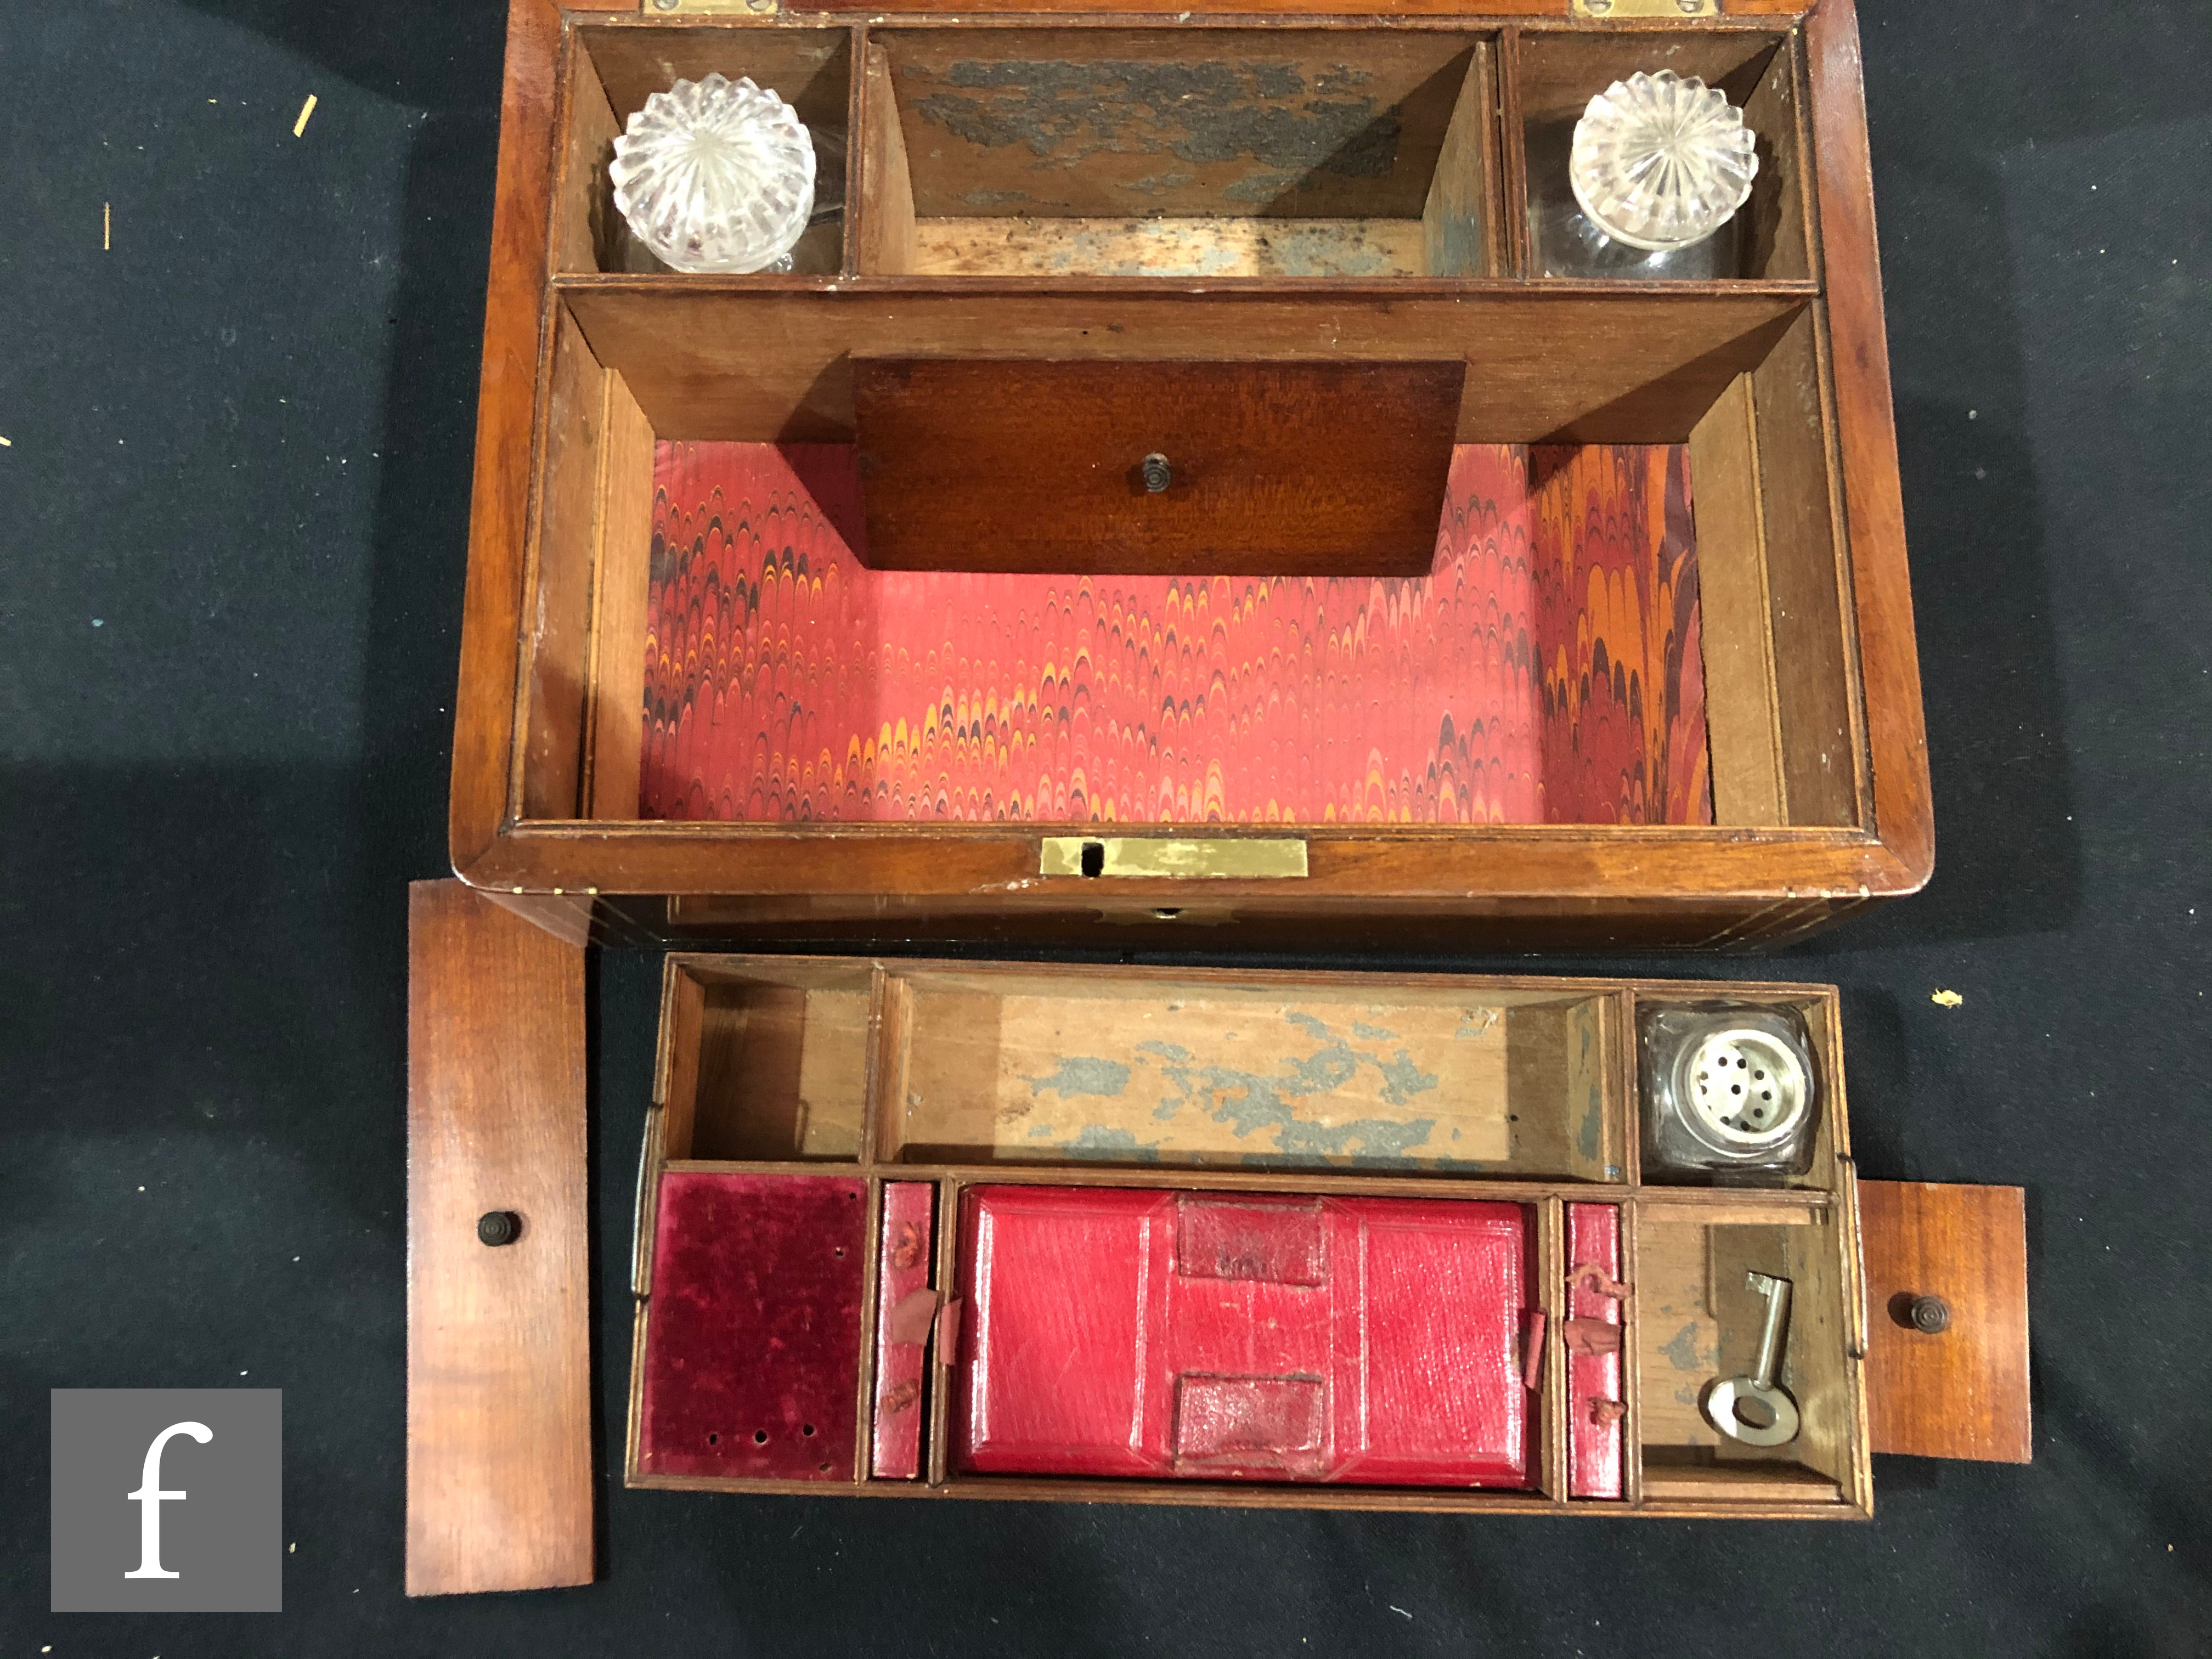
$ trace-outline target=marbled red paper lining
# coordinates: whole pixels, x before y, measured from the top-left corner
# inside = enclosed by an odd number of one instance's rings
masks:
[[[860,534],[860,491],[849,447],[664,442],[658,447],[646,662],[641,816],[761,822],[969,820],[1163,823],[1708,823],[1711,815],[1686,452],[1682,447],[1462,447],[1455,452],[1433,571],[1411,579],[1091,577],[869,571],[850,550]]]

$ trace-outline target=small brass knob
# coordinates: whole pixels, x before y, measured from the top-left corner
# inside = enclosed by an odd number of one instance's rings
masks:
[[[1944,1332],[1950,1323],[1950,1311],[1946,1303],[1938,1297],[1923,1295],[1914,1297],[1908,1309],[1908,1318],[1912,1327],[1924,1334],[1934,1334]]]
[[[477,1234],[481,1243],[487,1246],[496,1247],[510,1244],[519,1237],[521,1230],[520,1218],[515,1213],[508,1211],[491,1211],[481,1216],[477,1224]]]
[[[1146,456],[1141,464],[1141,474],[1146,490],[1150,493],[1163,493],[1170,488],[1173,481],[1170,464],[1164,454],[1155,452]]]

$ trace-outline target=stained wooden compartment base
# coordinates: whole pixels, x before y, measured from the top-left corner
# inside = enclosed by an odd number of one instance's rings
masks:
[[[1578,23],[1517,3],[1500,16],[1006,19],[788,11],[772,19],[514,0],[450,832],[456,872],[569,937],[827,943],[950,937],[1133,942],[1217,927],[1209,942],[1743,947],[1776,944],[1925,880],[1933,854],[1851,10],[1847,0],[1691,21]],[[640,817],[641,713],[657,445],[854,443],[856,361],[869,358],[1076,363],[1148,373],[1194,364],[1465,366],[1450,442],[1468,446],[1681,446],[1695,514],[1695,634],[1579,555],[1565,576],[1602,618],[1537,674],[1547,698],[1598,690],[1648,712],[1657,679],[1698,687],[1705,719],[1691,769],[1710,779],[1711,815],[1669,813],[1650,742],[1635,748],[1603,812],[1491,811],[1486,793],[1426,789],[1425,765],[1377,763],[1373,790],[1292,828],[1307,856],[1295,878],[1087,878],[1045,861],[1048,835],[1112,816],[1123,832],[1273,835],[1265,790],[1233,810],[1203,788],[1107,799],[1040,787],[1006,744],[1007,789],[916,793],[911,812],[751,813],[744,791],[680,823]],[[818,136],[845,137],[842,204],[787,276],[695,277],[636,268],[605,193],[605,160],[623,119],[670,77],[750,72],[790,98]],[[1763,146],[1757,191],[1707,280],[1678,283],[1559,264],[1552,133],[1562,114],[1621,74],[1663,67],[1703,75],[1743,104]],[[953,660],[915,707],[884,709],[882,731],[935,729],[947,708],[989,708],[993,669]],[[754,737],[784,771],[820,769],[805,707]],[[1009,694],[1060,718],[1058,660],[1022,665]],[[694,691],[699,720],[778,672],[756,663]],[[1498,708],[1407,710],[1431,735],[1494,723]],[[1501,662],[1534,659],[1506,618],[1497,634]]]
[[[640,1174],[629,1475],[632,1485],[741,1491],[1522,1512],[1847,1517],[1871,1511],[1857,1225],[1835,992],[1815,986],[1062,967],[1034,964],[678,955],[666,959],[659,1075]],[[1528,1218],[1528,1305],[1546,1316],[1531,1413],[1528,1491],[1212,1479],[1095,1478],[972,1473],[953,1455],[953,1378],[970,1359],[963,1313],[939,1321],[920,1409],[917,1477],[878,1478],[869,1450],[880,1332],[889,1328],[876,1250],[855,1267],[862,1305],[826,1340],[861,1345],[860,1363],[741,1421],[665,1416],[654,1390],[676,1355],[690,1367],[747,1364],[723,1307],[700,1315],[696,1271],[675,1261],[665,1205],[672,1183],[709,1184],[810,1177],[834,1196],[857,1184],[865,1213],[829,1242],[882,1238],[885,1188],[901,1188],[902,1211],[936,1217],[927,1281],[946,1297],[965,1281],[962,1220],[978,1192],[1075,1191],[1429,1200],[1510,1207]],[[1719,996],[1793,1007],[1810,1029],[1828,1097],[1808,1173],[1788,1186],[1743,1189],[1671,1184],[1638,1167],[1634,1023],[1638,1003]],[[1759,1333],[1752,1270],[1790,1278],[1796,1291],[1782,1376],[1804,1417],[1796,1442],[1765,1450],[1725,1439],[1703,1420],[1697,1401],[1705,1383],[1751,1370]],[[741,1474],[784,1434],[837,1423],[792,1444],[836,1448],[835,1466],[794,1481]],[[1618,1218],[1617,1256],[1585,1262],[1570,1259],[1606,1212]],[[1615,1261],[1628,1288],[1614,1316],[1591,1304]],[[1591,1327],[1620,1333],[1614,1366],[1589,1364]]]

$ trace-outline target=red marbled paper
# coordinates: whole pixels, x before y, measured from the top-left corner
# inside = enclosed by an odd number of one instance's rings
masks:
[[[868,571],[850,551],[862,530],[849,447],[666,442],[659,445],[648,611],[641,815],[655,818],[1200,822],[1710,822],[1711,811],[1686,455],[1681,447],[1458,448],[1431,574],[1412,579],[1091,577]]]

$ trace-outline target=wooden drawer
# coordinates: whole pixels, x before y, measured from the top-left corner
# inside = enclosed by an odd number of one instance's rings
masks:
[[[514,3],[456,741],[450,846],[457,874],[572,939],[845,945],[915,939],[1762,948],[1926,880],[1933,841],[1853,18],[1849,0],[1589,20],[1564,0],[1455,12],[1033,16]],[[823,210],[786,276],[688,276],[654,268],[613,213],[603,165],[624,118],[671,78],[748,72],[789,98],[817,137]],[[1723,87],[1761,136],[1756,192],[1698,275],[1653,276],[1563,240],[1564,135],[1581,106],[1619,76],[1664,66]],[[1146,445],[1170,465],[1158,493],[1139,480]]]
[[[1837,1517],[1870,1514],[1874,1450],[2025,1455],[2024,1278],[1980,1273],[1960,1241],[2024,1261],[2023,1231],[1977,1220],[1917,1255],[1887,1224],[1869,1254],[1878,1273],[1949,1298],[1957,1328],[1905,1337],[1892,1307],[1869,1310],[1835,991],[1819,986],[1354,975],[679,955],[667,958],[659,1089],[640,1175],[629,1478],[633,1484],[720,1489],[1453,1510]],[[1759,1186],[1704,1186],[1642,1167],[1633,1038],[1638,1008],[1716,999],[1794,1011],[1810,1031],[1826,1097],[1808,1172]],[[1516,1237],[1512,1304],[1455,1325],[1462,1349],[1492,1322],[1488,1363],[1531,1377],[1522,1474],[1485,1474],[1477,1417],[1435,1407],[1470,1443],[1445,1457],[1429,1416],[1353,1446],[1344,1401],[1380,1401],[1401,1331],[1449,1282],[1454,1212]],[[1215,1278],[1299,1305],[1226,1315],[1258,1320],[1294,1359],[1246,1358],[1264,1382],[1312,1396],[1240,1405],[1309,1437],[1249,1479],[1230,1479],[1175,1449],[1175,1394],[1220,1369]],[[1721,1437],[1700,1413],[1707,1384],[1751,1370],[1762,1308],[1748,1273],[1783,1276],[1796,1287],[1781,1376],[1803,1416],[1794,1443],[1762,1450]],[[1869,1340],[1879,1365],[1947,1368],[1951,1396],[1881,1438],[1868,1428]],[[759,1334],[816,1328],[833,1310],[839,1361],[761,1389],[746,1355],[786,1346]],[[1388,1261],[1346,1241],[1382,1224],[1443,1240],[1423,1293],[1390,1291]],[[880,1364],[901,1365],[918,1443],[914,1479],[883,1474]],[[890,1280],[886,1194],[930,1241],[927,1279]],[[782,1262],[793,1227],[840,1253],[844,1285],[830,1294]],[[924,1282],[904,1340],[936,1344],[924,1388],[882,1334]],[[1065,1380],[1072,1354],[1096,1407],[1058,1407],[1025,1381],[1039,1364]],[[1153,1400],[1121,1452],[1097,1450],[1097,1422]],[[1197,1248],[1237,1267],[1189,1267],[1197,1221],[1236,1238]],[[1448,1401],[1457,1363],[1434,1356],[1430,1394]],[[990,1408],[1029,1427],[982,1430],[988,1353]],[[1985,1189],[1923,1188],[1931,1208]],[[1036,1275],[1035,1294],[978,1286]],[[737,1253],[704,1260],[705,1241],[736,1239]],[[808,1461],[794,1474],[778,1443],[789,1438]]]
[[[657,1067],[637,1176],[626,1479],[635,1486],[922,1498],[951,1497],[1509,1513],[1841,1519],[1871,1514],[1876,1451],[2023,1461],[2029,1455],[2024,1214],[2018,1189],[1862,1184],[1850,1151],[1838,993],[1815,985],[1131,968],[673,953],[665,958]],[[591,1573],[580,955],[453,882],[415,890],[410,1121],[410,1591],[531,1587]],[[1638,1012],[1715,999],[1796,1016],[1810,1043],[1821,1113],[1802,1172],[1711,1186],[1646,1163]],[[1778,1376],[1802,1415],[1795,1440],[1764,1449],[1723,1437],[1702,1415],[1710,1384],[1753,1368],[1762,1307],[1750,1273],[1794,1287]]]

